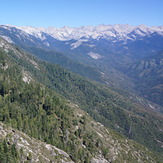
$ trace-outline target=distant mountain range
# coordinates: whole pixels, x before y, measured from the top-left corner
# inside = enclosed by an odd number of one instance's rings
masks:
[[[142,54],[149,50],[151,54],[161,49],[163,33],[163,26],[155,27],[148,27],[144,25],[137,26],[123,25],[108,25],[90,26],[74,28],[67,27],[59,28],[51,27],[47,28],[23,27],[0,25],[0,35],[10,43],[20,44],[20,40],[22,45],[24,43],[29,46],[34,46],[47,48],[53,50],[57,50],[62,51],[66,50],[75,51],[80,51],[82,47],[81,53],[85,53],[82,55],[87,55],[94,59],[101,59],[106,57],[101,51],[108,50],[104,53],[114,52],[118,54],[124,52],[132,53],[135,49],[135,45],[138,50],[133,53],[136,54],[142,50],[143,50]],[[101,46],[105,47],[100,51]]]
[[[21,40],[23,41],[27,41],[35,43],[36,39],[41,40],[44,45],[48,47],[55,46],[54,44],[53,46],[53,39],[60,41],[64,41],[69,45],[70,49],[75,49],[82,45],[85,45],[92,48],[96,46],[97,45],[92,42],[89,41],[94,40],[99,40],[103,39],[111,42],[115,44],[119,43],[120,44],[124,46],[124,49],[127,49],[127,44],[136,41],[144,39],[145,37],[150,38],[154,36],[155,35],[163,36],[163,26],[149,27],[148,27],[144,25],[137,26],[123,25],[106,25],[78,27],[78,28],[65,27],[59,28],[50,27],[46,28],[39,28],[26,26],[22,27],[14,26],[0,25],[1,31],[1,37],[5,38],[6,40],[7,38],[10,43],[16,43],[16,38]],[[7,32],[9,35],[9,33],[14,35],[15,34],[15,39],[14,39],[9,36],[7,36]],[[73,40],[73,43],[68,41]]]
[[[74,40],[78,40],[82,38],[90,39],[88,38],[97,39],[102,39],[100,38],[106,39],[110,39],[120,41],[136,40],[142,37],[151,35],[151,34],[156,32],[162,35],[163,35],[163,26],[148,27],[144,25],[135,26],[127,25],[106,25],[90,26],[86,26],[74,28],[70,27],[54,28],[56,27],[40,28],[39,28],[27,26],[20,27],[22,26],[12,26],[8,25],[10,26],[1,26],[7,29],[14,27],[23,31],[38,38],[42,40],[46,40],[46,36],[43,34],[47,34],[58,40],[63,41]]]

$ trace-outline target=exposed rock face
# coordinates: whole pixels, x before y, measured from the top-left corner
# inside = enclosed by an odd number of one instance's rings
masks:
[[[20,162],[23,162],[30,159],[32,163],[41,162],[47,163],[51,162],[56,163],[56,162],[69,163],[73,163],[68,154],[62,150],[59,149],[54,146],[42,142],[33,138],[31,138],[25,134],[21,132],[11,128],[7,126],[0,122],[0,140],[6,139],[8,144],[15,144],[18,151],[22,150],[23,152],[21,153]]]
[[[91,162],[92,163],[109,163],[106,159],[102,158],[93,158]]]

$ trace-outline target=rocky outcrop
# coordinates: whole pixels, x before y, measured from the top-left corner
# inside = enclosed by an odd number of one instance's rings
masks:
[[[59,149],[54,146],[45,143],[30,137],[23,133],[19,131],[7,126],[1,122],[0,123],[0,141],[6,139],[8,145],[16,144],[16,148],[19,152],[21,157],[20,158],[20,162],[23,162],[27,160],[30,160],[30,162],[34,163],[38,162],[49,163],[49,162],[54,163],[58,162],[67,163],[73,163],[68,154],[62,150]]]

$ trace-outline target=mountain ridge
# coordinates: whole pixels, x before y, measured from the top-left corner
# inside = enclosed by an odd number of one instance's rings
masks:
[[[150,35],[151,33],[158,32],[162,35],[163,35],[163,26],[156,26],[150,27],[143,25],[133,26],[126,24],[122,25],[118,24],[116,25],[105,25],[91,26],[71,27],[63,27],[59,28],[51,27],[41,27],[21,26],[17,26],[7,25],[10,27],[14,27],[18,29],[20,29],[27,33],[39,38],[43,40],[46,38],[44,37],[42,37],[42,33],[46,33],[57,39],[61,41],[66,41],[74,39],[77,40],[84,37],[86,38],[90,38],[97,39],[101,37],[106,38],[114,38],[118,37],[120,41],[121,40],[125,40],[130,39],[130,40],[135,39],[127,35],[135,31],[136,34],[141,36]]]

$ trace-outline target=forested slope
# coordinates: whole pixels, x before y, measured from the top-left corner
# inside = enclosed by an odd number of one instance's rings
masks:
[[[139,61],[138,61],[128,68],[127,73],[130,76],[136,80],[136,88],[140,93],[145,98],[157,103],[162,106],[163,106],[163,51],[160,51],[158,54],[144,58]]]
[[[103,155],[108,161],[111,157],[107,158],[107,151],[105,143],[100,143],[102,140],[99,140],[100,136],[97,136],[97,130],[93,129],[90,130],[90,119],[88,115],[83,112],[81,117],[74,109],[73,105],[68,103],[61,97],[52,90],[53,89],[73,102],[77,103],[80,107],[88,112],[93,118],[123,134],[145,145],[158,152],[161,152],[161,138],[162,140],[161,123],[162,117],[152,112],[148,113],[139,106],[133,106],[132,101],[127,100],[113,91],[96,83],[91,82],[81,77],[69,72],[58,66],[38,61],[32,57],[9,45],[5,46],[5,52],[1,50],[0,69],[1,73],[0,78],[0,95],[1,121],[26,133],[31,136],[56,146],[66,151],[70,155],[73,160],[87,160],[89,162],[92,157],[99,155],[99,151],[103,151]],[[73,153],[74,149],[79,152]],[[121,157],[125,159],[126,155]],[[113,133],[112,137],[116,137]],[[118,140],[122,139],[118,136]],[[50,88],[46,88],[47,85]],[[89,131],[92,131],[90,135]],[[107,138],[108,136],[105,132]]]

